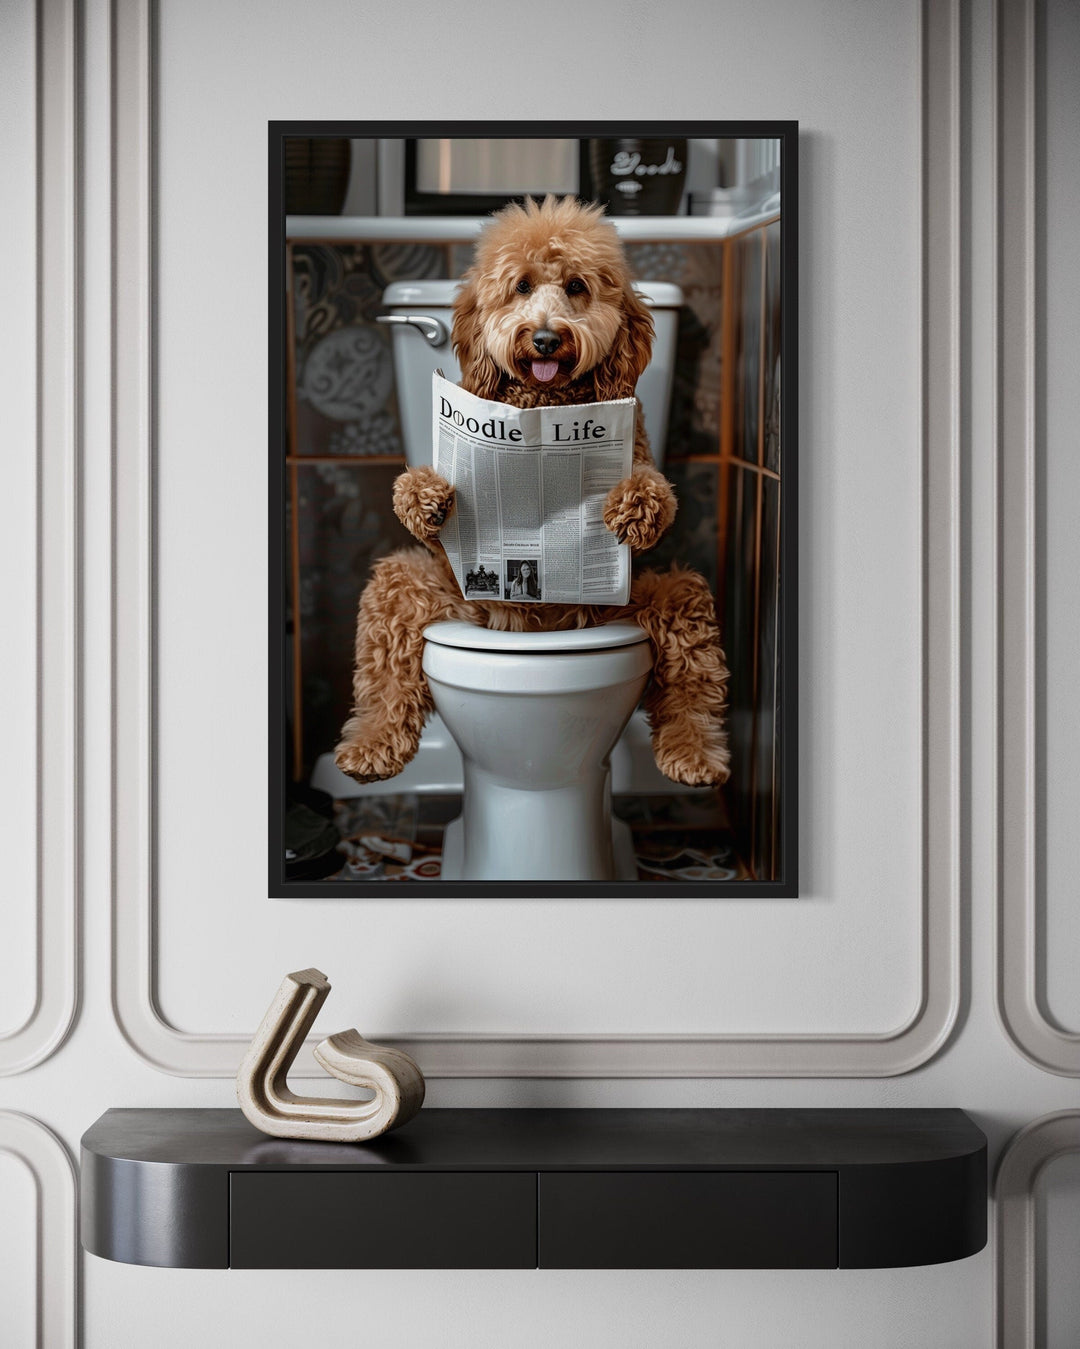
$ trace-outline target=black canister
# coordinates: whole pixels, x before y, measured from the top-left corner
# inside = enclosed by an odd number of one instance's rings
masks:
[[[605,204],[610,215],[673,215],[678,213],[684,187],[687,156],[687,140],[683,138],[652,138],[648,139],[592,139],[589,144],[592,196]]]

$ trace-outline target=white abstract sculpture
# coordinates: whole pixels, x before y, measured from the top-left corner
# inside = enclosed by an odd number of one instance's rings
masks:
[[[416,1062],[402,1051],[369,1043],[352,1029],[328,1037],[314,1049],[315,1058],[330,1074],[349,1084],[374,1090],[374,1099],[361,1101],[298,1096],[289,1089],[285,1078],[331,987],[325,975],[313,968],[286,974],[249,1048],[237,1074],[237,1097],[242,1112],[257,1129],[277,1137],[352,1142],[373,1138],[407,1122],[419,1112],[425,1096],[424,1078]]]

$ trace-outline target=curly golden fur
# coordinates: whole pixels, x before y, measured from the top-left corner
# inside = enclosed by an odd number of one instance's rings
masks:
[[[687,785],[717,784],[729,777],[729,755],[723,721],[728,675],[709,587],[700,574],[677,566],[665,573],[646,571],[634,578],[628,606],[550,605],[463,599],[437,537],[454,504],[454,489],[429,466],[410,468],[394,482],[394,513],[427,550],[401,550],[379,561],[361,599],[356,636],[353,710],[335,754],[338,767],[361,783],[397,775],[415,754],[432,701],[422,668],[424,626],[451,617],[499,630],[561,630],[632,618],[648,633],[654,654],[653,676],[644,699],[656,762],[665,775]],[[518,407],[579,404],[634,396],[636,382],[649,360],[654,329],[648,309],[634,292],[620,240],[599,206],[550,197],[501,209],[485,229],[454,303],[453,339],[466,391]],[[639,403],[632,473],[610,491],[603,510],[606,526],[637,553],[655,546],[677,513],[674,490],[653,464]]]

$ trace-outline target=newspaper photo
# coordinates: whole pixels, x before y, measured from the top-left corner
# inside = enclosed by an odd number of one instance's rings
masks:
[[[636,405],[634,398],[590,404],[521,409],[475,397],[435,372],[433,379],[433,462],[437,472],[456,488],[456,505],[439,536],[465,599],[544,603],[626,604],[630,583],[630,546],[619,542],[602,521],[603,504],[610,490],[631,473]]]

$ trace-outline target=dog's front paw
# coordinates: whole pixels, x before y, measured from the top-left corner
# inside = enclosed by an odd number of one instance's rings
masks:
[[[605,501],[603,515],[605,526],[623,543],[628,543],[634,552],[643,552],[655,546],[670,525],[675,515],[674,494],[669,484],[658,474],[636,474],[628,477],[611,489]]]
[[[418,466],[408,470],[396,479],[393,489],[393,507],[396,515],[413,536],[425,543],[433,542],[453,509],[456,490],[430,466]]]

